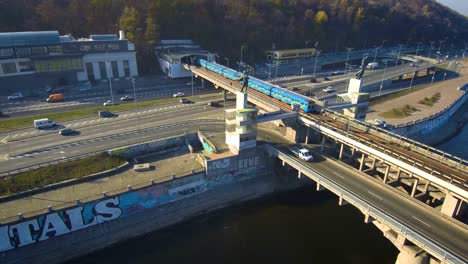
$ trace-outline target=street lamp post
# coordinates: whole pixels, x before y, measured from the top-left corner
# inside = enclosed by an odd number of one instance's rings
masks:
[[[112,105],[114,106],[115,103],[113,99],[113,93],[111,77],[110,75],[111,71],[110,67],[111,62],[109,61],[104,62],[106,63],[106,73],[109,81],[110,91]]]
[[[347,55],[347,57],[345,65],[344,73],[345,75],[347,70],[349,57],[350,52],[352,49],[353,48],[346,48],[348,52]]]
[[[376,58],[377,54],[378,46],[375,46],[375,47],[374,62],[373,60],[374,64],[376,62]]]
[[[379,96],[380,96],[382,91],[384,79],[385,79],[386,70],[387,70],[388,63],[385,63],[385,67],[384,72],[382,78],[381,84],[380,87]]]
[[[417,48],[415,56],[418,56],[419,49],[421,42],[418,42]]]
[[[243,61],[243,49],[247,47],[248,46],[242,45],[241,48],[240,53],[240,57],[239,70],[237,71],[240,71],[240,68]]]
[[[320,51],[316,51],[315,61],[314,68],[314,72],[313,75],[315,79],[316,77],[316,72],[317,60],[318,56],[320,53]]]
[[[396,64],[395,66],[398,66],[398,64],[400,56],[401,49],[403,45],[401,44],[399,44],[399,49],[397,57]]]
[[[277,60],[276,63],[276,71],[275,78],[279,77],[278,76],[279,60]],[[275,84],[277,81],[278,80],[275,80]]]
[[[133,88],[134,96],[134,102],[136,105],[137,100],[136,93],[135,80],[133,76],[130,76]],[[137,129],[139,132],[139,116],[138,112],[136,113],[137,117]]]
[[[225,59],[227,62],[227,66],[229,69],[229,59],[225,57]]]

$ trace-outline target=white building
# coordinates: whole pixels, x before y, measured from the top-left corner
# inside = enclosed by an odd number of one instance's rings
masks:
[[[23,75],[52,75],[56,78],[66,78],[67,82],[82,81],[91,81],[110,78],[122,78],[139,75],[136,61],[136,52],[133,44],[126,39],[123,30],[118,36],[114,34],[100,35],[92,35],[88,38],[76,39],[69,35],[59,36],[58,31],[41,31],[37,32],[20,32],[0,33],[0,83],[4,77]]]
[[[191,59],[197,57],[206,59],[210,61],[215,61],[215,54],[202,49],[201,49],[199,45],[194,44],[192,40],[161,40],[159,46],[156,47],[156,53],[161,69],[168,77],[173,78],[190,77],[191,73],[183,68],[183,64],[191,63]]]

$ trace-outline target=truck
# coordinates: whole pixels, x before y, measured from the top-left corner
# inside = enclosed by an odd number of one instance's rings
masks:
[[[47,102],[51,103],[56,102],[61,102],[65,99],[64,98],[63,94],[52,94],[47,98]]]
[[[293,152],[300,158],[306,161],[311,161],[313,160],[313,156],[308,149],[304,148],[292,148]]]
[[[379,63],[375,62],[372,62],[367,65],[367,69],[373,69],[379,67]]]

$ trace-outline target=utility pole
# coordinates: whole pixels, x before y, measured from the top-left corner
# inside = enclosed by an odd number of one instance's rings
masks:
[[[133,87],[134,95],[134,104],[136,104],[137,100],[136,93],[135,80],[133,76],[130,76]],[[138,112],[136,113],[137,117],[137,129],[139,132],[139,114]]]
[[[354,48],[346,48],[348,52],[347,55],[347,57],[345,65],[344,73],[345,75],[347,70],[348,64],[350,51]]]
[[[380,96],[382,91],[384,79],[385,79],[386,70],[387,70],[388,63],[385,63],[385,67],[384,72],[382,78],[381,84],[380,87],[379,96]]]
[[[238,69],[239,69],[238,71],[240,72],[240,68],[242,63],[243,63],[243,49],[247,47],[248,46],[243,45],[241,46],[240,55],[240,61]]]
[[[229,59],[225,57],[225,59],[227,62],[227,66],[229,69]]]
[[[317,60],[318,56],[320,53],[320,51],[316,51],[315,62],[314,69],[314,73],[313,74],[315,80],[316,77],[316,72]]]
[[[112,80],[111,75],[110,77],[111,73],[111,62],[109,61],[107,61],[105,62],[106,66],[106,72],[108,79],[110,88],[110,92],[112,105],[113,107],[115,104],[113,97]]]
[[[400,56],[401,49],[403,45],[401,44],[399,44],[399,49],[397,57],[396,64],[395,66],[398,66],[398,64]]]

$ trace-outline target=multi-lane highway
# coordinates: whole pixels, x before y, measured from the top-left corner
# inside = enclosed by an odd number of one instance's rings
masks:
[[[224,118],[223,107],[211,107],[207,106],[208,99],[192,104],[174,104],[141,110],[129,111],[116,118],[91,118],[68,122],[60,125],[78,130],[79,134],[71,136],[62,136],[57,133],[58,129],[38,131],[32,128],[1,135],[3,139],[0,144],[0,153],[3,153],[0,163],[0,173],[59,159],[63,159],[87,153],[100,151],[154,139],[161,138],[199,129],[211,128],[223,131]],[[227,102],[228,107],[233,103]]]
[[[43,113],[69,111],[69,110],[80,109],[92,106],[102,106],[102,103],[110,99],[109,88],[101,85],[85,91],[79,91],[78,87],[70,89],[64,92],[65,98],[65,102],[55,103],[49,103],[45,102],[46,95],[36,98],[26,98],[22,100],[10,101],[2,100],[0,103],[0,111],[5,115],[12,117],[17,117]],[[143,101],[158,98],[163,98],[172,97],[173,93],[183,92],[187,95],[192,95],[192,84],[185,79],[170,82],[166,81],[163,83],[157,83],[150,86],[141,87],[135,89],[135,94],[138,101]],[[204,92],[212,91],[211,86],[206,85],[202,87],[199,82],[194,82],[193,93],[198,94]],[[134,97],[133,89],[131,90],[125,90],[125,93],[117,94],[114,93],[114,101],[121,103],[119,98],[126,94]]]

